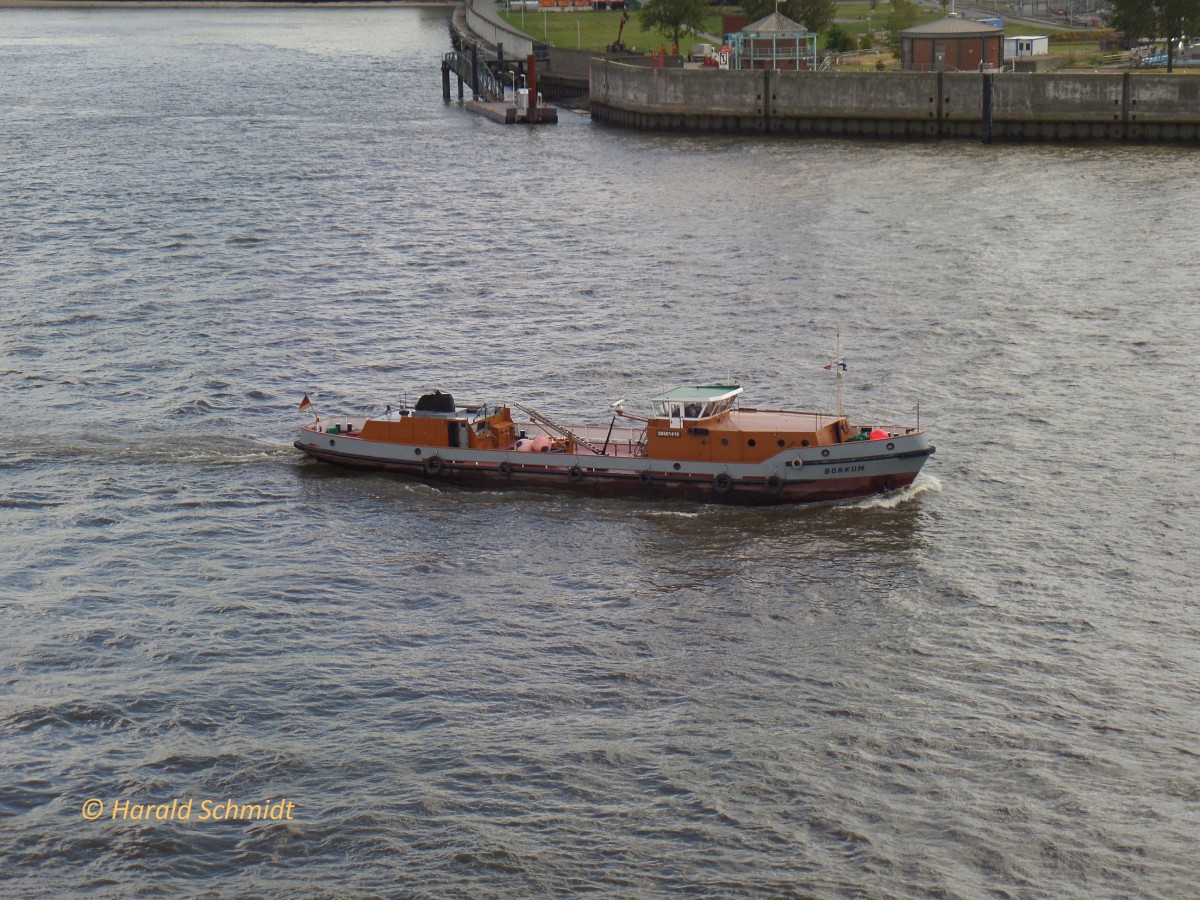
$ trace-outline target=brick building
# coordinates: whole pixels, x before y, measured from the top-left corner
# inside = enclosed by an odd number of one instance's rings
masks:
[[[956,17],[951,17],[901,30],[901,69],[908,71],[976,71],[999,68],[1003,61],[1004,29],[987,23]]]

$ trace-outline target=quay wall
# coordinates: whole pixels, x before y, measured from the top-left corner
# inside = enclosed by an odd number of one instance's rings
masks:
[[[625,65],[615,60],[592,59],[589,74],[590,106],[594,120],[635,128],[680,131],[916,138],[967,138],[1002,141],[1050,141],[1111,140],[1200,143],[1200,78],[1174,74],[1088,73],[968,73],[727,71],[706,69],[657,69]]]
[[[473,0],[465,0],[465,23],[470,30],[493,48],[502,44],[507,59],[522,59],[535,52],[535,43],[532,38],[505,22],[491,1],[477,3]]]

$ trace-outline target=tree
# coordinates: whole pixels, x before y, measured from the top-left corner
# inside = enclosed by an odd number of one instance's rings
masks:
[[[783,0],[778,5],[779,12],[788,18],[805,25],[810,32],[821,34],[832,24],[837,8],[837,0]],[[749,24],[760,20],[776,10],[775,0],[743,0],[741,5]]]
[[[1126,38],[1136,41],[1140,37],[1167,40],[1167,72],[1173,72],[1174,52],[1175,44],[1183,37],[1195,34],[1200,28],[1200,0],[1112,0],[1111,10],[1106,16],[1108,24],[1124,34]]]
[[[826,38],[825,48],[829,51],[835,53],[842,53],[851,51],[855,49],[855,40],[852,34],[842,29],[839,25],[835,24],[830,28]]]
[[[885,21],[889,44],[893,51],[899,52],[900,47],[900,32],[915,24],[919,15],[919,9],[913,0],[891,0],[891,9]]]
[[[837,0],[798,0],[798,16],[795,20],[805,25],[811,32],[818,33],[824,32],[833,22],[838,6]]]
[[[640,10],[639,17],[642,28],[648,30],[656,30],[678,46],[685,32],[702,30],[704,18],[709,8],[709,0],[647,0]]]

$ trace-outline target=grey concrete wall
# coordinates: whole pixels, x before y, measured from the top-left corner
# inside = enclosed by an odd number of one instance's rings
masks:
[[[1132,121],[1163,123],[1195,123],[1200,107],[1200,77],[1195,76],[1139,75],[1130,77],[1130,117]]]
[[[1018,57],[1004,60],[1006,65],[1011,64],[1015,72],[1027,73],[1052,71],[1058,69],[1061,65],[1062,61],[1061,57],[1048,55],[1030,56]]]
[[[1026,120],[1030,121],[1111,122],[1115,113],[1119,122],[1122,113],[1123,81],[1120,73],[1100,76],[1089,73],[1011,73],[995,79],[995,118],[999,121]]]
[[[908,137],[981,137],[984,133],[984,76],[978,73],[863,72],[859,73],[638,69],[613,60],[592,60],[589,74],[593,118],[637,128],[754,133],[835,134]],[[1114,73],[993,73],[991,136],[998,140],[1081,140],[1200,141],[1200,78],[1161,74]]]
[[[587,78],[590,67],[591,58],[600,54],[587,50],[566,50],[552,46],[549,51],[549,69],[556,74],[564,77]]]
[[[578,49],[551,47],[549,51],[549,67],[555,75],[580,79],[586,81],[589,76],[590,63],[593,58],[616,59],[626,64],[647,67],[653,66],[655,61],[651,56],[632,56],[624,54],[609,54],[602,50]],[[683,60],[682,56],[666,56],[665,66],[669,68],[683,68]]]
[[[878,72],[817,72],[813,73],[794,73],[817,77],[772,78],[771,87],[771,113],[773,117],[812,116],[857,118],[908,119],[936,118],[938,87],[937,73],[898,72],[892,77],[880,78]],[[954,91],[956,101],[963,102],[966,91]]]
[[[534,52],[532,39],[506,23],[498,14],[494,0],[466,0],[465,11],[467,25],[476,34],[494,47],[498,44],[502,44],[506,58],[524,58]]]
[[[589,92],[593,102],[638,112],[654,112],[666,114],[738,115],[762,113],[761,94],[764,85],[763,72],[726,71],[721,78],[710,78],[713,72],[697,69],[663,69],[634,66],[609,60],[594,60],[591,65]]]

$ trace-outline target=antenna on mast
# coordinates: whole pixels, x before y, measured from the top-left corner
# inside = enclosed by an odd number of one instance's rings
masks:
[[[845,365],[841,358],[840,343],[840,328],[836,331],[835,350],[835,358],[836,400],[836,407],[835,412],[837,417],[841,419],[842,413],[842,376],[845,369]]]
[[[842,377],[847,367],[845,359],[841,354],[840,347],[840,328],[836,332],[835,359],[823,368],[833,372],[835,376],[836,390],[836,406],[835,411],[837,418],[842,418]]]

